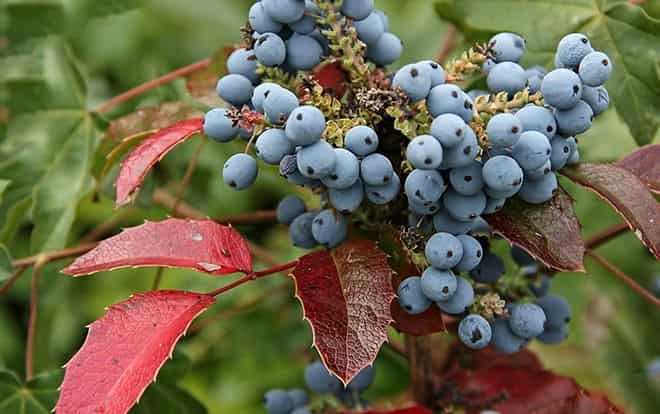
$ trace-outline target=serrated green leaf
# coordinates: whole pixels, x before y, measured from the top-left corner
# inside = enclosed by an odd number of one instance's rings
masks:
[[[29,217],[33,220],[32,251],[61,248],[65,245],[74,219],[77,203],[89,188],[89,173],[98,132],[91,116],[85,109],[85,83],[67,46],[61,39],[50,38],[37,44],[32,53],[8,58],[20,64],[3,77],[3,83],[9,87],[12,118],[8,126],[6,138],[0,145],[0,178],[11,180],[0,203],[0,240],[4,242],[11,240],[20,223]]]
[[[625,121],[638,144],[642,145],[652,142],[660,124],[660,114],[657,110],[660,105],[660,78],[657,69],[660,58],[660,21],[649,16],[644,9],[620,0],[555,0],[533,1],[511,0],[439,0],[436,4],[436,10],[441,17],[454,23],[472,38],[483,40],[486,35],[501,31],[514,31],[524,36],[527,40],[529,55],[525,61],[532,63],[550,65],[559,40],[565,35],[572,32],[582,32],[590,37],[595,48],[605,51],[612,59],[614,66],[612,77],[606,85],[618,112]]]
[[[29,39],[37,37],[42,37],[62,33],[67,26],[67,18],[64,6],[62,0],[31,0],[27,1],[9,0],[5,7],[8,18],[9,24],[7,36],[11,44],[17,44]]]
[[[63,377],[63,372],[60,370],[36,376],[34,379],[26,383],[22,383],[14,373],[4,370],[0,370],[0,408],[3,413],[22,414],[50,414],[55,404],[58,393],[57,389]]]

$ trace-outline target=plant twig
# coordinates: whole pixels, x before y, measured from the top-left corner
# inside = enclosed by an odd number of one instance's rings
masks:
[[[597,233],[585,241],[585,249],[593,249],[600,246],[600,245],[604,244],[620,235],[624,234],[628,232],[630,228],[626,222],[622,222]]]
[[[454,50],[457,44],[457,39],[458,33],[457,29],[454,25],[450,25],[444,39],[439,51],[436,59],[437,63],[444,64],[450,55]]]
[[[13,275],[3,283],[0,287],[0,296],[5,294],[20,278],[24,272],[27,268],[27,266],[22,266],[17,268]]]
[[[293,268],[297,266],[300,261],[296,260],[295,261],[258,272],[254,272],[247,274],[241,278],[229,284],[208,293],[206,295],[213,296],[217,296],[235,288],[250,281],[254,280],[270,275],[282,272]]]
[[[202,134],[199,144],[195,153],[193,157],[190,161],[184,176],[180,185],[176,199],[172,208],[172,212],[175,217],[178,213],[178,209],[183,199],[184,193],[191,179],[203,149],[206,142],[206,137]]]
[[[627,275],[624,272],[608,261],[602,256],[592,250],[587,250],[586,254],[595,260],[604,268],[626,284],[642,297],[657,307],[660,307],[660,300],[640,285]]]
[[[46,258],[42,256],[36,263],[33,272],[30,297],[29,314],[29,318],[26,344],[26,359],[25,363],[26,381],[30,381],[33,376],[33,365],[34,343],[36,332],[37,309],[38,305],[38,279],[41,269],[47,262]]]
[[[80,239],[79,242],[83,244],[89,243],[100,240],[109,234],[115,231],[119,225],[123,222],[130,213],[130,209],[125,208],[120,210],[114,215],[94,228]]]
[[[161,282],[164,270],[164,267],[158,267],[154,277],[151,290],[155,290],[154,291],[159,289],[160,282]]]
[[[176,70],[160,77],[152,80],[130,90],[113,98],[100,106],[95,111],[99,113],[105,112],[118,105],[133,98],[149,91],[157,87],[170,82],[179,77],[184,76],[206,68],[211,64],[211,59],[205,59],[200,61]]]
[[[15,267],[23,267],[32,265],[42,261],[46,263],[57,260],[76,256],[88,252],[98,245],[98,242],[92,242],[76,246],[55,251],[40,253],[40,254],[27,257],[13,261],[12,264]]]
[[[407,354],[405,349],[401,344],[397,342],[392,338],[388,334],[388,340],[383,344],[395,353],[405,358],[407,358]]]

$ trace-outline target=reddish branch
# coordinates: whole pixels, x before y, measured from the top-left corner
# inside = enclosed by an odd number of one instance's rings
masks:
[[[172,213],[176,216],[178,213],[178,209],[183,199],[184,193],[191,179],[200,157],[206,141],[205,135],[202,135],[199,144],[195,153],[193,157],[190,161],[188,165],[187,169],[180,185],[179,190],[174,203],[172,207]]]
[[[642,297],[654,305],[660,308],[660,300],[651,293],[645,289],[622,271],[599,254],[591,250],[587,250],[587,254],[595,260],[604,268],[626,284]]]
[[[623,222],[597,233],[585,241],[585,247],[588,249],[593,249],[603,244],[604,244],[620,235],[624,234],[629,231],[629,226],[624,222]]]
[[[154,79],[128,91],[113,98],[96,109],[96,112],[100,113],[105,112],[118,105],[139,95],[147,92],[155,88],[172,81],[179,77],[187,75],[206,68],[211,64],[211,59],[205,59],[200,61],[176,70],[156,79]]]
[[[34,342],[36,331],[37,310],[38,302],[38,279],[41,269],[47,262],[42,257],[35,265],[33,272],[30,297],[29,316],[27,339],[25,368],[26,372],[26,381],[30,381],[33,376],[33,364]]]
[[[457,29],[454,25],[450,25],[444,39],[437,56],[436,61],[441,64],[444,64],[448,58],[454,50],[457,44],[458,33]]]
[[[244,284],[250,281],[256,280],[262,277],[278,273],[294,268],[298,265],[299,261],[295,259],[295,261],[258,272],[254,272],[250,273],[239,279],[231,283],[213,291],[206,294],[212,296],[217,296]]]
[[[6,293],[15,283],[22,275],[26,269],[26,267],[21,267],[16,270],[14,274],[0,286],[0,296]]]

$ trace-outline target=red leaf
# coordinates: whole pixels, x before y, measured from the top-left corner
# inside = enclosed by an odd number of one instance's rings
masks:
[[[314,69],[313,75],[316,80],[323,88],[327,92],[333,93],[336,97],[342,97],[346,91],[347,77],[340,63],[336,62],[333,63],[322,65]]]
[[[387,329],[391,322],[390,303],[395,297],[391,284],[392,272],[388,264],[386,255],[372,241],[346,242],[331,252],[321,251],[304,256],[292,274],[296,283],[296,295],[302,303],[305,317],[311,324],[314,338],[314,344],[328,369],[346,383],[364,368],[372,364],[383,342],[387,340]]]
[[[142,225],[125,230],[121,233],[103,241],[91,251],[77,259],[68,267],[62,271],[68,275],[78,276],[125,267],[157,266],[187,268],[215,275],[229,274],[239,271],[247,273],[252,269],[252,261],[247,243],[237,231],[230,227],[224,226],[210,220],[191,220],[171,218],[160,222],[147,222]]]
[[[348,412],[344,412],[343,414],[359,413],[360,414],[434,414],[431,410],[424,407],[416,406],[417,405],[403,408],[384,409],[380,410],[378,409],[374,409],[366,411]]]
[[[423,313],[416,315],[412,315],[406,312],[399,304],[398,299],[391,302],[391,311],[394,321],[394,328],[401,332],[414,336],[424,336],[439,332],[444,332],[448,331],[447,323],[451,322],[452,318],[443,314],[437,306],[432,305]],[[416,272],[410,270],[396,276],[393,282],[394,290],[396,291],[400,283],[406,278]]]
[[[180,122],[160,131],[146,139],[127,156],[122,163],[120,169],[116,182],[116,205],[121,206],[130,202],[132,197],[143,181],[145,176],[155,164],[177,145],[194,135],[202,132],[203,128],[203,117]]]
[[[494,214],[486,215],[485,218],[496,233],[508,240],[512,244],[521,247],[538,260],[542,262],[549,268],[564,272],[584,271],[584,243],[581,236],[581,228],[576,216],[570,196],[561,190],[550,202],[540,205],[531,205],[516,198],[510,199],[502,210]]]
[[[456,386],[462,395],[467,398],[468,402],[488,405],[491,409],[508,414],[547,413],[588,413],[592,414],[605,413],[621,413],[622,411],[601,396],[592,394],[580,387],[573,379],[557,375],[540,369],[500,366],[495,366],[475,371],[462,371],[450,379]]]
[[[645,183],[649,187],[652,192],[660,193],[660,144],[650,144],[642,147],[624,157],[623,159],[615,164],[633,173]]]
[[[186,87],[191,97],[200,102],[211,107],[227,106],[218,96],[216,90],[216,86],[218,79],[227,74],[226,62],[228,58],[237,48],[237,46],[231,45],[216,50],[210,58],[210,65],[202,70],[196,71],[186,77]]]
[[[87,337],[82,347],[67,364],[65,375],[56,409],[57,414],[124,414],[136,403],[145,389],[155,378],[166,359],[170,357],[174,347],[195,317],[215,303],[215,298],[204,294],[178,291],[156,291],[138,294],[125,301],[110,307],[105,316],[90,325]]]
[[[625,220],[638,237],[656,258],[660,259],[660,205],[639,178],[629,171],[620,167],[611,164],[589,163],[582,163],[577,166],[563,169],[562,173],[573,181],[598,195],[612,206]]]

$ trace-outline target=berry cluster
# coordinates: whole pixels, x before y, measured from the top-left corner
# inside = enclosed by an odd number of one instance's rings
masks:
[[[338,378],[329,373],[321,361],[315,361],[306,367],[304,375],[306,387],[320,396],[326,396],[334,399],[344,406],[351,408],[359,407],[364,408],[369,404],[360,395],[369,388],[374,381],[375,371],[371,366],[364,369],[358,373],[345,387]],[[309,414],[309,397],[306,391],[301,389],[291,390],[272,390],[266,393],[264,405],[268,414]]]
[[[308,188],[319,197],[319,207],[309,208],[298,195],[285,197],[277,207],[277,220],[288,225],[291,239],[296,246],[310,249],[320,245],[330,249],[345,241],[351,224],[371,232],[383,223],[401,225],[403,248],[422,275],[406,278],[398,288],[399,303],[406,312],[419,315],[435,303],[445,313],[460,317],[459,336],[470,348],[481,348],[493,342],[496,348],[511,353],[534,338],[552,344],[566,337],[566,316],[570,311],[563,300],[547,294],[548,276],[539,275],[539,264],[520,265],[534,280],[514,289],[498,283],[506,273],[503,260],[489,249],[490,228],[482,216],[498,212],[515,195],[527,203],[540,204],[551,200],[558,188],[555,171],[580,160],[575,136],[589,129],[593,117],[605,111],[610,101],[603,85],[613,67],[606,55],[594,51],[585,35],[571,34],[562,39],[557,50],[557,69],[548,73],[541,67],[522,68],[519,64],[526,50],[525,40],[512,33],[499,33],[483,46],[477,46],[445,67],[431,60],[406,65],[391,76],[383,66],[395,61],[401,53],[401,41],[389,32],[386,14],[373,8],[373,0],[262,0],[251,7],[245,47],[233,51],[227,62],[229,74],[218,81],[217,93],[233,107],[210,110],[205,117],[205,135],[219,142],[229,142],[239,135],[248,142],[245,152],[229,157],[223,168],[223,181],[238,191],[250,187],[258,176],[258,161],[249,154],[252,147],[261,162],[279,166],[280,175],[291,184]],[[464,91],[458,84],[463,75],[481,70],[490,91]],[[340,77],[330,86],[324,84],[319,73],[332,65]]]

